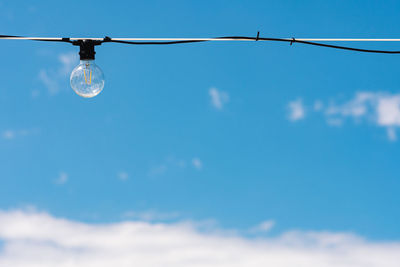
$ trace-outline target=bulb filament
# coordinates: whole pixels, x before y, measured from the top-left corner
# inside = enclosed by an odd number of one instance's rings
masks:
[[[84,70],[84,77],[86,84],[91,84],[92,72],[92,70],[90,70],[90,75],[89,73],[90,77],[89,75],[89,82],[87,79],[86,74],[86,70]]]

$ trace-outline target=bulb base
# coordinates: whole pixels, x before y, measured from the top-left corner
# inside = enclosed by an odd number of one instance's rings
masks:
[[[101,45],[101,42],[94,40],[86,39],[88,40],[79,40],[74,42],[73,45],[79,46],[80,48],[80,53],[79,51],[80,59],[81,60],[94,60],[96,52],[95,51],[95,46],[100,45]]]

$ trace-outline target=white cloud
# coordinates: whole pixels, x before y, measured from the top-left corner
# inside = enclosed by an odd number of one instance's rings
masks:
[[[6,139],[10,140],[15,138],[15,131],[11,130],[5,130],[7,131],[3,131],[2,137],[5,139]]]
[[[400,94],[396,95],[375,95],[375,99],[372,100],[377,103],[374,103],[376,107],[377,117],[377,123],[382,126],[395,127],[400,126]]]
[[[201,160],[198,158],[193,158],[192,160],[192,164],[194,167],[195,168],[198,170],[201,170],[203,168],[203,164]]]
[[[128,180],[129,176],[129,174],[127,172],[123,171],[122,171],[118,173],[118,178],[123,181],[124,181]]]
[[[23,137],[31,135],[38,134],[39,133],[39,129],[34,128],[32,129],[24,129],[14,130],[12,129],[4,130],[1,135],[2,138],[7,140],[11,140],[16,138]]]
[[[305,118],[305,107],[304,107],[302,99],[298,99],[288,103],[288,108],[289,112],[288,116],[289,120],[293,121],[297,121]]]
[[[271,220],[267,220],[267,221],[262,222],[258,225],[250,229],[249,233],[256,233],[269,232],[275,225],[275,221]]]
[[[187,164],[185,160],[184,159],[180,159],[173,156],[168,156],[160,163],[152,166],[148,172],[148,176],[151,177],[161,176],[165,174],[169,170],[185,169]]]
[[[146,267],[164,266],[182,267],[193,266],[224,267],[257,267],[262,266],[285,267],[359,267],[363,266],[374,267],[397,267],[400,261],[400,242],[386,242],[368,241],[349,233],[309,232],[287,232],[278,237],[250,239],[222,232],[203,232],[198,230],[193,223],[150,223],[141,221],[104,224],[88,224],[57,218],[45,213],[18,211],[2,211],[0,215],[0,240],[3,240],[3,245],[0,249],[0,266],[15,267],[108,267],[112,266],[125,267],[137,266]]]
[[[212,106],[219,110],[222,110],[225,104],[229,102],[229,96],[227,92],[221,91],[216,88],[210,88],[209,90],[209,94]]]
[[[63,86],[60,84],[69,84],[68,79],[70,74],[74,67],[78,64],[79,59],[76,52],[71,52],[67,53],[63,53],[58,56],[59,66],[54,69],[43,69],[39,71],[39,79],[45,86],[48,90],[49,93],[53,95],[59,92]]]
[[[367,119],[380,126],[386,127],[396,127],[400,126],[400,94],[390,94],[378,92],[379,93],[360,92],[355,95],[355,97],[341,104],[331,103],[324,111],[327,117],[338,117],[343,118],[350,117],[356,120]]]
[[[60,172],[59,176],[55,180],[54,182],[59,185],[63,185],[63,184],[67,183],[68,179],[68,174],[64,172]]]
[[[376,126],[386,128],[387,136],[389,140],[393,141],[397,140],[396,129],[400,127],[400,94],[393,94],[382,92],[357,92],[353,98],[339,104],[332,100],[329,104],[324,104],[322,101],[318,100],[314,102],[314,112],[321,112],[325,117],[328,124],[332,126],[342,126],[347,118],[351,118],[357,123],[368,122]],[[289,108],[291,112],[289,118],[293,120],[304,118],[304,106],[300,99],[289,103]]]
[[[69,77],[71,73],[71,72],[78,63],[79,59],[78,54],[75,52],[70,52],[68,53],[64,53],[60,54],[58,58],[61,65],[59,68],[59,72],[60,76]]]
[[[357,122],[363,121],[368,121],[379,127],[383,127],[387,128],[387,135],[390,141],[396,141],[396,133],[395,128],[400,126],[400,94],[392,94],[380,92],[375,93],[367,92],[358,92],[354,98],[340,105],[333,103],[325,110],[327,120],[336,119],[342,120],[349,116]]]
[[[340,105],[334,104],[336,103],[331,103],[325,110],[325,114],[329,116],[335,116],[335,115],[343,117],[352,117],[356,119],[361,118],[366,115],[369,111],[370,105],[375,98],[374,94],[370,93],[361,92],[356,94],[354,98]]]

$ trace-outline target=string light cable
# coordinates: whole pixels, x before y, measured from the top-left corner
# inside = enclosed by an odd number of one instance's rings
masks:
[[[343,38],[280,38],[260,37],[259,31],[256,37],[242,36],[230,36],[211,38],[112,38],[108,37],[100,38],[74,38],[70,37],[66,38],[60,37],[26,37],[20,36],[0,35],[0,39],[7,40],[27,40],[47,42],[60,42],[69,43],[80,48],[80,63],[72,72],[70,78],[70,83],[73,90],[79,95],[86,98],[90,98],[96,96],[103,90],[105,81],[103,71],[94,63],[95,55],[95,47],[105,43],[117,43],[135,45],[168,45],[183,44],[205,42],[254,41],[282,42],[292,44],[297,43],[314,46],[359,52],[381,54],[400,54],[400,50],[383,50],[367,49],[329,44],[326,42],[400,42],[400,39],[377,39]]]

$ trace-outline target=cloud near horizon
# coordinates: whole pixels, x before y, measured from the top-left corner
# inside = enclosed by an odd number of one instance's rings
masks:
[[[273,238],[263,238],[251,239],[227,233],[223,231],[200,231],[194,223],[187,222],[165,223],[152,223],[141,221],[130,221],[107,224],[88,224],[54,217],[48,213],[33,211],[12,210],[14,211],[0,211],[0,241],[4,241],[0,249],[0,266],[15,267],[65,267],[107,267],[111,266],[126,267],[136,266],[147,267],[164,266],[185,267],[189,266],[230,267],[244,266],[249,267],[261,266],[288,267],[359,267],[363,266],[374,267],[397,267],[400,260],[400,242],[383,242],[367,241],[351,233],[309,232],[290,231]]]

